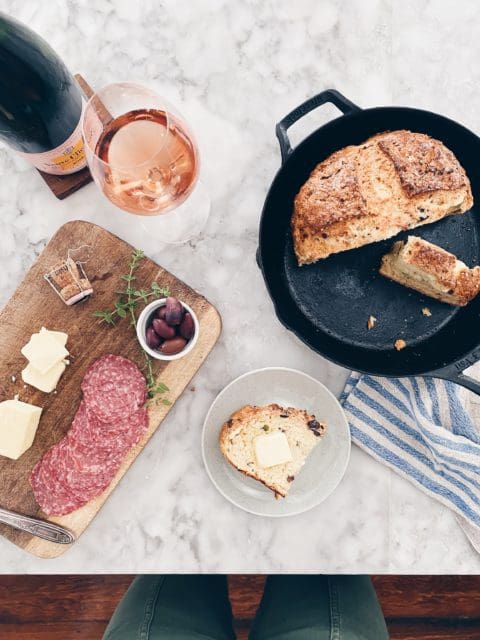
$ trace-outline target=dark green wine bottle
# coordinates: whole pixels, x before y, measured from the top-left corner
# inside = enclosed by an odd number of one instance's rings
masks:
[[[82,96],[79,86],[60,58],[46,42],[26,26],[0,12],[0,139],[18,152],[40,170],[57,175],[73,173],[83,168],[86,164],[81,134]]]

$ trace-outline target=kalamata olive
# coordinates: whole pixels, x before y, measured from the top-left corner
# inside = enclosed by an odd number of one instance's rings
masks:
[[[165,321],[161,319],[155,318],[152,323],[153,329],[158,336],[165,339],[169,339],[174,337],[176,332],[174,328],[168,325]]]
[[[177,299],[169,296],[166,300],[166,310],[165,319],[167,323],[171,326],[175,326],[180,325],[183,318],[184,313],[184,309],[181,303]]]
[[[186,340],[190,340],[193,337],[195,330],[194,322],[192,316],[189,312],[186,312],[182,321],[180,325],[180,333]]]
[[[165,319],[166,311],[166,307],[167,306],[163,305],[156,310],[155,315],[156,318],[164,320]]]
[[[170,339],[164,341],[160,348],[161,353],[165,355],[174,355],[180,352],[186,347],[187,341],[183,337],[177,336],[177,337]]]
[[[153,349],[157,349],[160,345],[161,343],[161,339],[154,330],[153,327],[149,327],[146,331],[146,342],[149,347]]]

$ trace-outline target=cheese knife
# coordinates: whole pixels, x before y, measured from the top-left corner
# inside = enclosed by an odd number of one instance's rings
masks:
[[[48,541],[60,544],[70,544],[74,542],[76,538],[68,529],[52,523],[33,517],[21,515],[11,511],[0,508],[0,522],[9,525],[18,530],[26,532],[32,535]]]

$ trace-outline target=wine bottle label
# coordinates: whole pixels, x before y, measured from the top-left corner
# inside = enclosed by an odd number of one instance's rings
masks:
[[[41,153],[33,153],[17,152],[38,169],[44,172],[55,175],[67,175],[79,171],[87,165],[81,131],[81,118],[76,128],[69,138],[61,145],[49,151]]]

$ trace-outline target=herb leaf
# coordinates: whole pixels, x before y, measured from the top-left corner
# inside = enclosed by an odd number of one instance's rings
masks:
[[[128,265],[128,273],[121,276],[121,280],[126,283],[124,289],[117,290],[118,297],[114,304],[114,308],[110,310],[98,310],[93,312],[93,316],[110,326],[116,325],[116,320],[130,316],[130,325],[135,328],[137,320],[135,312],[139,303],[147,304],[150,299],[156,299],[170,296],[169,287],[161,287],[157,282],[153,282],[148,290],[132,285],[136,278],[134,274],[145,256],[143,251],[136,249],[132,253]],[[154,373],[152,359],[142,348],[145,360],[144,368],[147,384],[147,390],[149,401],[160,402],[169,407],[171,403],[167,398],[158,398],[170,390],[166,385],[157,381]]]

